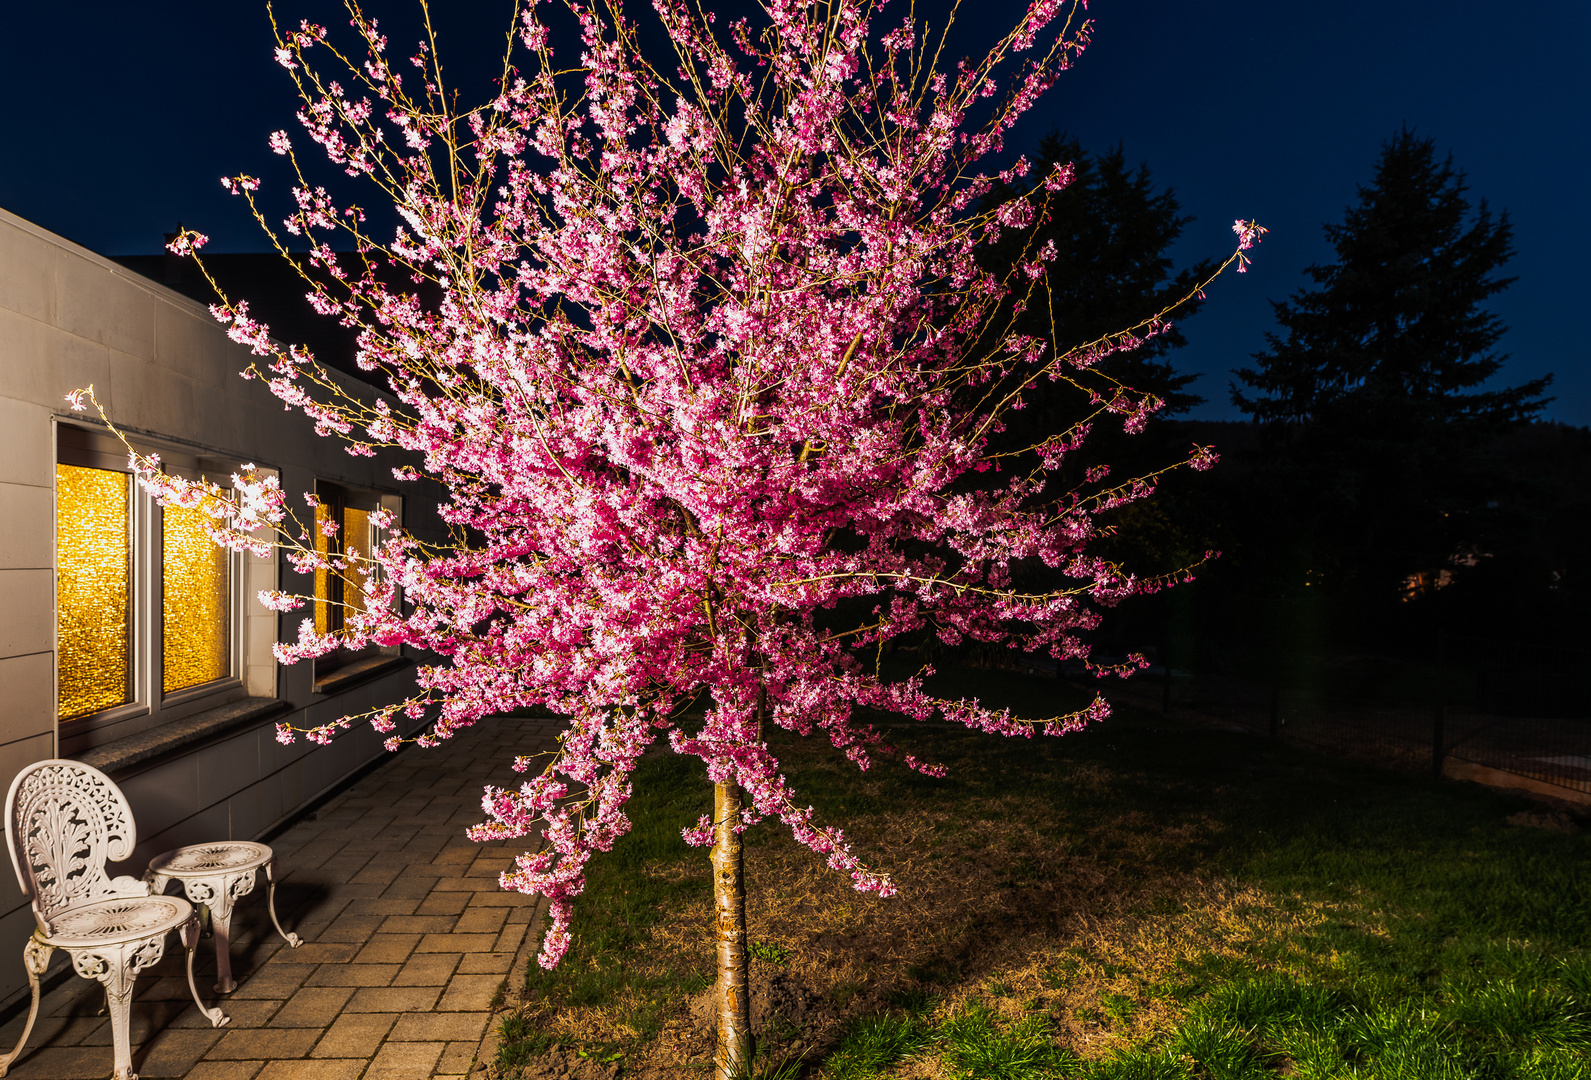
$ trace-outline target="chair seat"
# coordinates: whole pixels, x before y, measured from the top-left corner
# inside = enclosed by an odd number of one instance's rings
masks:
[[[69,950],[115,945],[163,934],[187,922],[192,916],[192,907],[184,898],[152,896],[112,898],[75,906],[56,913],[51,920],[53,933],[47,936],[40,935],[48,945]]]
[[[151,874],[174,878],[236,873],[260,868],[273,857],[272,849],[266,845],[248,841],[228,841],[186,846],[163,853],[150,861],[149,870]]]

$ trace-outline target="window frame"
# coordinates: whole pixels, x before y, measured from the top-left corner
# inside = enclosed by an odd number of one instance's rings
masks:
[[[170,692],[164,691],[164,510],[133,478],[130,483],[129,664],[129,702],[70,718],[60,717],[60,601],[57,578],[52,577],[52,669],[54,716],[60,739],[72,739],[116,728],[113,738],[133,734],[194,713],[196,704],[215,699],[216,705],[243,692],[247,621],[246,563],[242,552],[228,551],[229,673],[223,677]],[[104,470],[131,476],[125,445],[105,432],[65,422],[56,423],[55,463]],[[232,468],[222,459],[133,437],[131,442],[140,453],[159,453],[164,471],[187,479],[224,478],[229,484]],[[52,575],[58,573],[56,520],[52,518]]]

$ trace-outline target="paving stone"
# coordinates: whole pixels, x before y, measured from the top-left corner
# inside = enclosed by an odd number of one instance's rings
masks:
[[[469,879],[461,877],[444,877],[437,880],[432,891],[439,892],[474,892],[480,887],[480,879]]]
[[[355,877],[372,859],[374,852],[361,852],[356,854],[339,854],[326,860],[314,868],[322,879],[349,883],[353,883]]]
[[[7,1076],[13,1080],[102,1080],[112,1072],[113,1056],[110,1047],[79,1047],[46,1047],[28,1052],[11,1067]]]
[[[390,917],[379,915],[351,915],[345,912],[317,935],[316,940],[324,943],[337,942],[362,944],[380,929],[384,921]]]
[[[451,892],[449,893],[434,893],[420,902],[415,914],[424,915],[447,915],[456,916],[462,914],[471,899],[471,894]]]
[[[410,1014],[400,1017],[388,1037],[389,1041],[470,1041],[478,1045],[491,1014],[486,1012],[432,1012],[423,1014]]]
[[[458,920],[456,925],[451,928],[454,933],[497,933],[502,929],[508,909],[499,907],[474,907],[467,910]]]
[[[418,853],[423,851],[432,854],[448,845],[448,838],[433,831],[429,831],[421,825],[404,845],[404,850]],[[417,818],[423,819],[430,807],[414,811]]]
[[[356,1080],[367,1065],[367,1059],[317,1059],[292,1061],[270,1061],[255,1080]]]
[[[192,997],[184,1001],[164,1000],[160,1001],[134,1000],[130,1013],[129,1031],[132,1045],[136,1046],[151,1039],[167,1028],[186,1010],[192,1008]],[[113,1033],[107,1021],[82,1032],[76,1041],[77,1045],[110,1047],[113,1042]],[[44,1046],[47,1041],[38,1034],[32,1034],[29,1041],[34,1046]],[[68,1045],[64,1042],[49,1040],[54,1045]]]
[[[226,1000],[219,1005],[230,1020],[226,1030],[233,1031],[263,1027],[281,1006],[283,1001],[261,999],[257,1000]],[[211,1028],[211,1022],[191,1005],[171,1023],[173,1028],[186,1028],[190,1027]]]
[[[347,903],[360,899],[369,899],[380,898],[387,889],[386,885],[378,883],[356,883],[340,876],[326,881],[328,898]]]
[[[177,974],[167,977],[150,979],[146,977],[135,980],[134,991],[134,1000],[141,1001],[178,1000],[186,999],[191,1000],[191,994],[184,974]],[[195,971],[195,981],[201,988],[202,993],[206,981],[198,970]]]
[[[443,1052],[435,1067],[437,1075],[452,1074],[463,1075],[468,1073],[474,1063],[479,1044],[479,1039],[469,1041],[449,1042]]]
[[[323,1030],[317,1028],[284,1028],[228,1031],[206,1057],[213,1060],[242,1060],[261,1059],[271,1061],[287,1058],[297,1058],[305,1056],[320,1038]]]
[[[48,1046],[63,1047],[78,1045],[100,1028],[108,1025],[107,1017],[99,1015],[71,1015],[67,1016],[39,1016],[29,1036],[28,1045],[36,1049]],[[21,1035],[26,1011],[0,1029],[0,1049],[14,1046]]]
[[[368,883],[386,886],[391,884],[405,868],[402,864],[396,866],[392,861],[384,859],[377,859],[366,865],[352,880],[355,883],[364,884]]]
[[[519,923],[506,927],[498,936],[494,945],[494,950],[500,952],[516,952],[521,947],[528,929],[528,923]]]
[[[465,954],[457,970],[458,974],[506,974],[511,968],[516,954],[512,952],[488,952]]]
[[[136,1066],[139,1076],[156,1077],[182,1077],[187,1075],[213,1045],[223,1037],[224,1031],[212,1029],[172,1029],[164,1031],[152,1040]]]
[[[501,873],[514,869],[516,864],[513,858],[487,858],[483,857],[476,859],[466,874],[467,877],[488,877],[494,879],[498,878]]]
[[[416,947],[416,952],[461,952],[495,951],[498,935],[494,933],[431,933],[425,935]]]
[[[397,1018],[397,1013],[344,1013],[335,1020],[310,1055],[316,1058],[367,1058],[375,1054]]]
[[[345,963],[353,960],[360,950],[356,943],[326,943],[308,942],[294,951],[294,960],[299,964]]]
[[[390,983],[394,986],[441,986],[447,983],[459,963],[462,953],[415,953]]]
[[[433,890],[436,879],[415,874],[410,874],[399,877],[383,891],[382,896],[386,898],[410,897],[422,899],[429,895]]]
[[[431,1076],[433,1070],[445,1047],[443,1042],[397,1042],[387,1041],[371,1061],[364,1080],[425,1080]]]
[[[306,985],[328,987],[333,986],[356,987],[389,985],[402,967],[398,964],[334,964],[322,965]]]
[[[358,963],[401,963],[406,960],[420,940],[421,934],[376,934],[371,937],[365,946],[354,959]]]
[[[186,1074],[185,1080],[251,1080],[265,1064],[263,1061],[202,1061]]]
[[[440,1011],[485,1011],[491,1008],[491,1004],[504,980],[502,976],[491,974],[477,975],[454,975],[436,1008]]]
[[[427,914],[423,915],[394,916],[386,919],[380,928],[382,933],[409,933],[413,934],[446,933],[454,930],[457,917],[452,915]]]
[[[301,873],[313,870],[318,870],[326,863],[335,858],[345,845],[341,842],[317,841],[304,846],[294,853],[291,859],[280,863],[279,877],[283,880],[291,880]]]
[[[264,998],[285,999],[297,990],[318,969],[315,965],[295,963],[279,963],[273,962],[245,977],[239,976],[239,987],[228,997],[229,1001]],[[302,950],[294,950],[294,959],[297,952]]]
[[[324,1029],[332,1018],[336,1016],[356,990],[351,987],[305,987],[296,992],[268,1023],[270,1027],[287,1027]]]
[[[417,898],[410,897],[384,898],[382,897],[352,900],[344,911],[348,915],[375,915],[386,916],[414,914],[421,901]]]
[[[438,987],[388,987],[384,988],[359,988],[345,1008],[345,1012],[420,1012],[427,1011],[434,1007],[442,990]]]
[[[540,897],[512,890],[499,889],[491,892],[479,890],[471,902],[474,906],[533,907],[540,901]],[[471,887],[478,885],[476,881]]]

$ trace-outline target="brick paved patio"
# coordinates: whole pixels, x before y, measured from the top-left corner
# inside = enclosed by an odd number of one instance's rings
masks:
[[[278,859],[277,907],[284,924],[307,942],[290,950],[273,931],[264,908],[264,878],[234,913],[232,963],[240,987],[220,1001],[232,1023],[213,1030],[192,1005],[183,975],[181,947],[172,934],[165,960],[138,977],[132,1014],[134,1068],[145,1078],[184,1077],[195,1080],[395,1080],[477,1075],[491,1057],[494,1001],[506,978],[519,976],[534,949],[539,910],[532,897],[500,891],[496,878],[525,844],[471,843],[463,830],[483,818],[479,805],[483,784],[513,785],[512,755],[552,748],[555,726],[546,720],[493,720],[464,732],[437,750],[408,749],[270,841]],[[98,1080],[112,1072],[111,1037],[100,984],[75,977],[46,996],[27,1050],[9,1073],[18,1080]],[[213,943],[201,941],[196,966],[202,996],[215,1003]],[[0,1051],[15,1044],[25,1016],[0,1028]]]

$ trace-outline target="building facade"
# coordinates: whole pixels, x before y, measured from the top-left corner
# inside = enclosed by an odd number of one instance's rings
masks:
[[[308,512],[298,493],[313,491],[350,541],[376,542],[371,514],[385,507],[419,535],[435,534],[435,503],[392,479],[393,457],[350,457],[339,440],[317,437],[302,413],[286,411],[261,383],[238,377],[251,359],[200,304],[0,209],[0,611],[0,784],[33,760],[68,756],[107,771],[126,794],[136,817],[140,845],[131,860],[111,871],[140,876],[150,856],[184,843],[261,837],[383,753],[377,734],[360,724],[328,746],[278,743],[275,724],[314,725],[402,698],[413,691],[413,662],[391,649],[283,666],[274,661],[272,644],[295,638],[302,618],[335,625],[345,585],[296,574],[278,553],[259,558],[223,552],[205,537],[196,512],[161,509],[131,481],[125,450],[90,413],[72,412],[66,394],[91,384],[113,422],[143,451],[158,451],[168,471],[225,483],[243,462],[276,474],[297,511]],[[11,873],[0,886],[0,1010],[27,997],[21,950],[35,923]],[[315,594],[314,610],[274,614],[254,599],[262,588]],[[349,392],[369,398],[376,390],[349,380]]]

